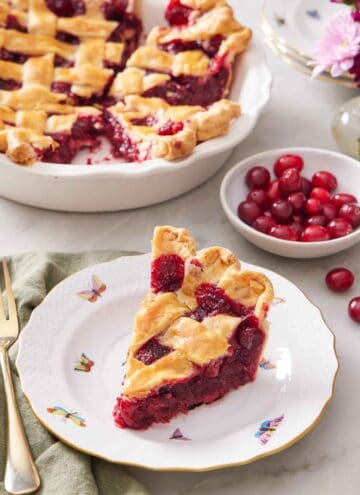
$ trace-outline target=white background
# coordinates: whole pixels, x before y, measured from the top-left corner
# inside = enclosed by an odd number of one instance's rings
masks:
[[[310,146],[337,149],[330,131],[331,118],[339,105],[358,93],[321,82],[309,82],[306,77],[285,65],[267,50],[269,60],[274,77],[274,84],[271,102],[252,135],[236,149],[228,163],[215,177],[199,188],[177,199],[155,206],[135,211],[104,214],[79,214],[57,213],[30,208],[0,198],[0,255],[7,255],[33,250],[76,251],[109,248],[148,251],[154,225],[171,224],[188,228],[202,247],[215,243],[228,247],[245,260],[274,270],[294,281],[321,309],[325,318],[337,337],[337,348],[341,367],[334,398],[324,418],[314,431],[296,445],[277,455],[247,466],[204,474],[178,473],[157,473],[135,468],[131,470],[150,490],[153,495],[214,494],[232,495],[236,494],[299,495],[303,493],[337,495],[340,491],[347,495],[358,494],[360,484],[360,447],[359,418],[360,402],[358,382],[360,370],[360,326],[351,322],[346,314],[347,303],[350,298],[360,294],[360,245],[330,258],[312,261],[300,261],[281,258],[265,253],[246,242],[229,224],[220,206],[219,187],[224,174],[231,166],[247,156],[272,148],[291,146]],[[347,266],[357,274],[357,283],[349,294],[338,296],[329,292],[323,283],[326,271],[337,266]],[[236,5],[237,17],[260,34],[259,19],[261,0],[237,0]]]

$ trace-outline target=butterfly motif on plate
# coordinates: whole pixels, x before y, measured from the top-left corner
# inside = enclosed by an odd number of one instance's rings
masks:
[[[62,407],[58,406],[54,406],[53,408],[47,408],[48,412],[55,415],[62,416],[65,420],[70,419],[72,422],[81,427],[86,427],[86,424],[85,419],[80,417],[77,412],[73,412],[69,411]]]
[[[265,370],[269,370],[274,369],[276,368],[276,364],[272,362],[268,359],[264,358],[262,358],[259,363],[259,367]]]
[[[106,291],[107,287],[101,280],[97,275],[93,275],[90,284],[91,288],[87,290],[82,291],[78,293],[79,297],[83,298],[89,302],[93,303],[97,301],[99,297],[102,297],[102,294]]]
[[[177,427],[169,438],[171,440],[179,440],[190,441],[191,439],[183,435],[180,429],[178,428]]]
[[[74,370],[84,372],[90,372],[95,363],[94,361],[93,361],[89,358],[83,353],[82,352],[79,362],[75,365]]]
[[[280,416],[273,419],[267,420],[262,423],[259,429],[255,434],[255,437],[257,437],[263,445],[266,445],[274,433],[282,422],[284,418],[284,414]]]
[[[280,16],[279,15],[275,13],[274,15],[275,19],[276,22],[278,26],[284,26],[286,23],[286,19],[284,17]]]
[[[314,19],[320,20],[321,18],[319,11],[315,9],[311,10],[307,10],[306,13],[308,16]]]

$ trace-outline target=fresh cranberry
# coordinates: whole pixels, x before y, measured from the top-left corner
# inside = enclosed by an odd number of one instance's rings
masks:
[[[302,192],[297,192],[290,194],[287,199],[291,204],[293,208],[294,212],[300,212],[303,208],[306,202],[306,197],[304,193]]]
[[[354,297],[350,302],[348,307],[348,311],[349,315],[355,322],[360,323],[360,297]]]
[[[286,223],[290,221],[293,214],[293,208],[290,202],[286,200],[280,199],[278,200],[272,204],[271,208],[271,212],[273,216],[278,222],[282,223]]]
[[[260,189],[255,189],[251,191],[250,191],[247,197],[248,202],[249,201],[253,201],[255,203],[263,210],[267,209],[270,205],[271,201],[268,195],[264,190]]]
[[[260,207],[255,203],[251,201],[245,201],[241,203],[240,204],[238,208],[238,215],[241,220],[250,225],[254,222],[256,218],[260,216],[263,213]]]
[[[170,0],[165,13],[165,16],[170,25],[184,25],[188,24],[190,15],[193,11],[192,9],[182,4],[181,4],[180,0]]]
[[[330,194],[328,190],[324,188],[320,187],[315,187],[311,192],[310,194],[310,198],[314,198],[318,199],[321,203],[329,203],[330,199]]]
[[[272,216],[268,216],[263,215],[259,217],[252,223],[252,227],[261,232],[266,234],[269,233],[270,229],[276,225],[276,223]]]
[[[299,240],[300,239],[303,231],[304,231],[304,226],[300,223],[295,221],[291,223],[288,226],[294,230],[297,234]]]
[[[184,275],[184,262],[181,257],[175,254],[168,254],[160,256],[153,261],[151,267],[151,285],[153,292],[157,293],[160,292],[172,292],[177,290],[182,286]]]
[[[183,130],[184,126],[183,122],[168,121],[168,122],[158,129],[157,134],[161,136],[167,136],[174,135]]]
[[[303,225],[305,223],[306,219],[303,214],[295,214],[294,216],[293,214],[293,219],[294,223],[300,223],[298,224]]]
[[[322,214],[324,215],[328,222],[332,220],[336,217],[337,211],[336,207],[332,204],[331,203],[327,203],[322,205]]]
[[[349,203],[345,203],[347,204],[342,205],[339,211],[338,216],[347,220],[351,223],[352,227],[355,228],[359,226],[360,224],[360,206],[357,204]]]
[[[306,225],[317,225],[326,226],[327,222],[327,220],[325,216],[323,215],[314,215],[307,219]]]
[[[325,171],[320,171],[316,173],[315,173],[312,178],[312,186],[315,187],[319,187],[324,188],[330,192],[334,191],[337,187],[337,180],[335,176],[329,172]]]
[[[351,194],[345,193],[337,193],[332,197],[331,202],[338,210],[340,209],[342,205],[349,203],[356,203],[358,202],[356,197]]]
[[[306,197],[309,197],[311,193],[312,189],[312,185],[310,181],[304,177],[301,177],[301,184],[300,191],[304,193]]]
[[[308,199],[305,205],[305,212],[312,216],[320,214],[322,210],[322,206],[319,200],[315,198],[312,198]]]
[[[265,167],[257,166],[250,169],[247,173],[245,179],[246,183],[250,189],[258,188],[261,189],[265,189],[269,185],[270,181],[270,173]]]
[[[285,225],[276,225],[270,229],[269,234],[270,236],[285,240],[292,241],[296,241],[298,240],[298,236],[296,231],[290,227]]]
[[[267,192],[270,199],[273,202],[280,198],[281,194],[280,189],[280,183],[279,179],[274,179],[269,185],[267,189]]]
[[[313,242],[326,241],[330,239],[329,233],[327,229],[325,227],[318,225],[309,225],[311,226],[307,226],[302,234],[301,239],[304,242]]]
[[[287,154],[282,156],[275,162],[274,167],[274,171],[277,177],[280,177],[286,169],[292,168],[295,169],[299,172],[303,169],[304,163],[303,159],[300,156],[291,154]]]
[[[336,218],[330,222],[329,223],[327,227],[331,238],[334,239],[342,237],[348,235],[352,232],[352,227],[351,223],[347,220],[342,218]]]
[[[354,277],[353,273],[349,270],[345,268],[337,268],[328,272],[325,279],[327,284],[328,288],[336,292],[344,292],[351,288],[354,282]]]
[[[301,187],[301,178],[300,174],[298,170],[294,168],[287,168],[282,174],[280,178],[280,187],[281,191],[287,194],[299,191]]]

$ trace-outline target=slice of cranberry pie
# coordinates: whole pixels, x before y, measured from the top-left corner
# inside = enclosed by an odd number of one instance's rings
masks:
[[[236,257],[225,248],[215,247],[197,251],[194,240],[186,230],[167,227],[156,227],[152,246],[151,291],[143,302],[135,318],[132,340],[128,353],[126,372],[122,394],[118,399],[113,412],[116,425],[136,429],[145,429],[154,423],[165,423],[179,413],[185,413],[197,406],[215,401],[230,391],[255,380],[260,358],[265,344],[268,327],[266,316],[273,297],[272,285],[264,274],[242,269]]]

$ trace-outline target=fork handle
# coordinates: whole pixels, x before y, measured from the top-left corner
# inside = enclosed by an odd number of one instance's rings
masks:
[[[6,464],[4,485],[7,492],[16,495],[32,493],[38,489],[40,485],[40,478],[34,462],[31,453],[22,422],[16,400],[8,357],[7,350],[3,348],[0,351],[0,361],[3,374],[7,411],[8,426],[7,435],[7,460]]]

